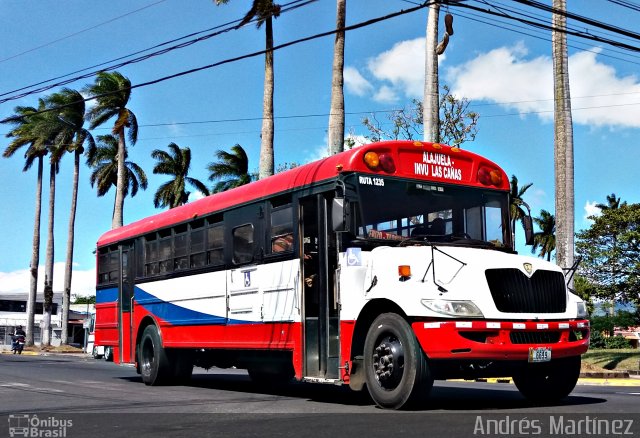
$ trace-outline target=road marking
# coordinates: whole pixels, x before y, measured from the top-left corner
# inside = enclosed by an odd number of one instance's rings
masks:
[[[11,382],[9,383],[4,383],[0,384],[0,386],[5,387],[29,387],[32,385],[20,383],[15,382]]]

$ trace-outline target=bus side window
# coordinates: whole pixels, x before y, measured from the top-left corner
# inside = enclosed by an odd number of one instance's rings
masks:
[[[205,244],[205,234],[204,221],[200,220],[191,224],[190,239],[190,268],[199,268],[204,267],[206,263]]]
[[[272,209],[270,216],[270,228],[271,252],[274,253],[288,252],[293,250],[293,210],[291,204],[277,209]]]
[[[211,226],[207,229],[207,264],[215,266],[224,264],[224,234],[223,232],[224,228],[222,224]]]
[[[159,269],[161,274],[172,272],[173,268],[172,253],[172,242],[171,229],[167,230],[161,230],[159,234],[160,234],[159,250]]]
[[[254,228],[252,224],[246,224],[233,229],[232,233],[233,239],[233,262],[236,264],[248,263],[253,261],[254,245]]]
[[[151,276],[159,274],[158,257],[158,242],[157,237],[155,233],[145,236],[145,253],[144,257],[145,269],[144,276]]]
[[[187,255],[187,226],[185,225],[174,228],[174,264],[173,269],[177,271],[178,270],[183,270],[188,268]]]

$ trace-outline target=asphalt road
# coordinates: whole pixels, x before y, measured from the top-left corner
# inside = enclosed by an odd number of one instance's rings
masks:
[[[640,386],[579,385],[567,399],[555,406],[533,406],[523,398],[512,383],[436,382],[428,403],[419,411],[395,412],[378,409],[366,394],[353,393],[345,387],[294,383],[278,389],[265,389],[253,383],[244,371],[214,369],[207,371],[197,369],[189,386],[146,387],[132,367],[124,367],[87,357],[55,355],[47,356],[18,356],[2,354],[0,360],[0,436],[14,432],[14,436],[131,436],[136,437],[181,436],[330,436],[335,437],[365,433],[369,436],[508,436],[519,435],[556,436],[562,433],[599,436],[628,431],[640,436]]]

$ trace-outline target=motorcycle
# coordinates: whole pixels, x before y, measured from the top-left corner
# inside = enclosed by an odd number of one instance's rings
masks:
[[[25,336],[21,335],[13,336],[13,340],[12,349],[13,354],[21,354],[23,350],[25,343]]]

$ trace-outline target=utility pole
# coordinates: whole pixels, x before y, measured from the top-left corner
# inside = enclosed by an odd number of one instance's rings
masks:
[[[425,81],[423,107],[423,117],[424,141],[429,142],[439,142],[439,88],[438,65],[438,57],[436,50],[438,37],[439,3],[435,2],[429,9],[427,21],[425,56]]]

